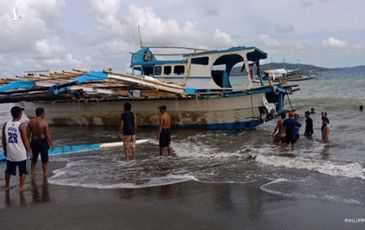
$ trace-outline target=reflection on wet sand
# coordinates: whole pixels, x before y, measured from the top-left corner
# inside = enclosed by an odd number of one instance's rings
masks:
[[[7,207],[10,207],[14,205],[14,200],[12,200],[10,195],[10,191],[5,191],[5,203]],[[24,195],[24,192],[23,191],[18,193],[19,195],[19,204],[22,206],[26,206],[28,205],[26,199]]]
[[[19,192],[19,197],[20,205],[23,206],[27,206],[27,202],[24,195],[24,194],[23,190],[22,192]]]
[[[50,200],[48,184],[48,180],[47,177],[44,177],[42,181],[41,193],[39,192],[39,188],[35,179],[32,179],[31,184],[31,190],[33,202],[37,203],[44,202],[49,202]]]
[[[11,207],[11,206],[10,192],[9,191],[5,191],[5,203],[7,207]]]
[[[330,150],[329,152],[330,148],[330,147],[329,145],[325,145],[320,154],[321,154],[321,159],[326,160],[328,160],[330,156]]]
[[[253,219],[259,217],[262,210],[263,200],[262,195],[263,197],[263,193],[261,190],[257,190],[255,186],[255,184],[247,184],[247,186],[245,190],[246,200],[247,214],[249,219]]]

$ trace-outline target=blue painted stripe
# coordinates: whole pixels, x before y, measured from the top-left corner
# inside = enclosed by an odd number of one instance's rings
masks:
[[[21,89],[27,89],[34,88],[35,86],[35,81],[13,81],[9,83],[2,86],[0,86],[0,92],[5,92],[10,90]]]
[[[93,72],[89,72],[83,75],[82,75],[74,80],[77,84],[81,84],[87,82],[99,81],[104,80],[108,78],[108,74],[105,73],[101,71],[97,71]]]
[[[254,129],[258,126],[262,124],[263,124],[263,120],[259,119],[254,119],[252,120],[239,122],[223,123],[208,124],[194,125],[176,125],[172,126],[175,128],[188,129],[199,129],[218,130],[233,130],[231,131],[238,130],[249,130]]]
[[[80,152],[91,151],[100,150],[100,144],[90,144],[88,145],[83,145],[65,146],[55,147],[54,149],[50,150],[49,151],[49,155],[58,155],[68,153],[73,153]]]
[[[244,130],[251,130],[264,123],[262,122],[265,122],[261,119],[257,118],[258,119],[254,119],[240,122],[220,123],[204,124],[184,125],[172,125],[173,130],[174,129],[195,129],[214,130],[237,131]],[[154,128],[158,128],[158,125],[146,125],[142,127]]]
[[[108,74],[105,73],[101,71],[92,71],[94,72],[89,72],[80,76],[74,80],[63,84],[56,84],[50,88],[50,91],[54,94],[56,95],[62,93],[70,91],[70,87],[76,85],[85,83],[90,82],[100,81],[104,80],[108,78]]]
[[[100,150],[100,144],[87,144],[83,145],[79,145],[67,146],[63,146],[55,147],[54,149],[50,150],[49,151],[49,155],[52,156],[56,156],[62,154],[66,154],[82,152],[91,151],[95,151]],[[0,160],[5,160],[5,157],[3,153],[4,152],[0,152]]]

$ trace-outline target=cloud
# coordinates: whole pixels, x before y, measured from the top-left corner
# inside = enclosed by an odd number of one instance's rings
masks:
[[[229,44],[233,45],[233,41],[229,34],[218,29],[214,30],[212,34],[200,31],[197,27],[197,23],[189,20],[181,23],[174,19],[163,19],[157,15],[151,7],[147,6],[139,7],[133,4],[129,5],[127,15],[122,15],[115,11],[109,12],[95,8],[101,5],[95,1],[91,6],[93,11],[99,12],[97,29],[103,31],[105,36],[115,43],[119,40],[118,44],[123,44],[123,46],[128,46],[128,44],[139,45],[139,41],[137,28],[140,26],[142,39],[144,45],[183,45],[187,46],[191,45],[198,46],[210,44],[210,41],[214,41],[212,46],[221,47]],[[104,42],[106,49],[104,50],[109,50],[110,44],[111,41]],[[116,8],[121,6],[115,3],[114,4]],[[116,2],[120,2],[116,0],[110,0]],[[102,2],[107,0],[98,0]]]
[[[202,8],[203,9],[202,16],[206,17],[219,16],[219,9],[217,5],[216,6],[215,2],[211,1],[207,1]]]
[[[341,40],[331,36],[331,37],[326,38],[328,39],[323,40],[322,44],[326,47],[333,48],[343,48],[347,46],[348,44],[348,42],[343,40]]]
[[[298,3],[300,7],[307,8],[313,6],[313,4],[314,4],[312,0],[297,0],[297,4]]]
[[[58,38],[59,31],[60,13],[64,6],[64,1],[52,0],[31,0],[23,1],[19,0],[11,1],[0,0],[0,26],[2,30],[0,34],[0,54],[4,54],[7,58],[7,64],[5,68],[3,64],[0,66],[2,70],[7,73],[17,70],[24,71],[24,69],[33,68],[43,62],[42,60],[50,59],[52,55],[56,56],[61,53],[62,45]],[[18,13],[25,16],[20,23],[15,23],[11,20],[14,7],[17,8]]]
[[[0,0],[0,75],[7,73],[18,74],[29,69],[70,69],[74,67],[92,69],[111,68],[123,71],[127,70],[130,58],[129,51],[134,51],[139,48],[138,25],[140,25],[143,45],[188,46],[211,49],[225,48],[237,45],[250,45],[259,47],[271,54],[279,56],[305,56],[318,63],[322,57],[319,53],[316,59],[312,59],[313,51],[324,52],[332,50],[343,63],[342,55],[356,52],[360,57],[365,49],[363,27],[364,16],[359,3],[354,0],[346,2],[335,0],[277,0],[276,4],[266,4],[266,1],[251,1],[244,5],[237,1],[178,1],[169,2],[158,0],[153,2],[147,1],[117,0],[12,0]],[[13,23],[11,19],[14,6],[20,15],[24,15],[23,23]],[[335,64],[323,58],[322,63]],[[298,17],[298,15],[308,15],[309,12],[311,17]],[[357,62],[363,62],[363,58],[356,58]],[[326,5],[326,11],[322,10]]]
[[[275,27],[275,31],[279,33],[288,33],[294,31],[295,27],[293,25],[286,22],[279,22],[281,23],[277,23],[273,26]]]
[[[260,34],[258,38],[259,44],[260,42],[263,46],[270,47],[275,47],[280,46],[281,43],[276,39],[271,37],[270,35],[266,34]]]
[[[64,50],[64,48],[57,39],[58,38],[55,38],[51,39],[43,39],[36,41],[35,45],[35,49],[38,54],[43,58],[50,58],[55,56],[59,56]]]

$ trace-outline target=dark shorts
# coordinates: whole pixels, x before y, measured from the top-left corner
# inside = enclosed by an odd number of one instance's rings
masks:
[[[285,138],[284,142],[287,144],[295,144],[298,139],[299,139],[299,135],[286,135]]]
[[[41,155],[41,159],[42,163],[47,163],[49,160],[48,152],[49,146],[48,142],[46,138],[41,138],[43,139],[32,139],[31,143],[31,147],[33,155],[33,157],[32,162],[37,163],[39,154]]]
[[[171,134],[170,129],[162,129],[160,134],[159,143],[159,147],[162,148],[168,147],[170,144],[171,138]]]
[[[16,169],[18,166],[19,176],[21,176],[27,174],[28,174],[26,164],[26,160],[22,161],[15,162],[11,161],[7,161],[7,165],[6,168],[5,173],[16,176]]]

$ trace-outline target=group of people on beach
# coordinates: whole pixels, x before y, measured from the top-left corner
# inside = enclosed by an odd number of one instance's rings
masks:
[[[286,146],[290,144],[293,151],[295,149],[295,145],[300,136],[299,131],[302,125],[298,120],[299,116],[295,111],[291,111],[287,112],[283,112],[280,119],[278,120],[275,128],[273,134],[273,143],[277,144],[282,143]],[[321,133],[322,143],[329,143],[329,135],[330,133],[329,120],[326,112],[322,112],[321,117],[322,122]],[[304,134],[307,138],[311,138],[313,134],[313,121],[310,115],[315,113],[315,109],[311,107],[311,111],[305,111],[305,122],[306,124]],[[286,118],[286,113],[288,113],[288,118]]]
[[[4,124],[2,130],[2,143],[4,154],[6,158],[5,183],[1,188],[5,190],[9,190],[10,178],[15,175],[18,168],[19,178],[19,192],[24,191],[25,175],[28,174],[27,169],[27,162],[28,156],[31,161],[31,177],[35,178],[35,170],[36,164],[40,155],[42,165],[43,177],[47,179],[48,173],[48,163],[49,159],[48,150],[53,148],[53,144],[51,135],[48,124],[45,118],[45,110],[40,107],[35,110],[35,117],[30,119],[28,124],[21,122],[24,109],[18,106],[13,106],[11,110],[12,119]],[[124,111],[121,115],[121,121],[119,131],[119,135],[123,142],[125,160],[136,160],[136,145],[137,119],[136,115],[131,111],[132,105],[129,103],[124,103]],[[171,124],[171,117],[167,112],[167,108],[164,104],[158,107],[160,115],[159,118],[159,128],[157,136],[157,140],[159,141],[160,155],[163,155],[164,150],[167,149],[167,155],[172,156],[172,150],[170,146],[171,136],[170,128]]]
[[[134,160],[136,159],[136,141],[137,123],[137,119],[135,114],[131,111],[132,105],[128,102],[124,104],[124,111],[121,115],[121,121],[119,131],[119,135],[123,142],[123,146],[125,157],[125,161],[130,159],[129,155],[131,154],[131,159]],[[164,149],[167,149],[167,155],[172,157],[172,150],[170,146],[171,137],[171,133],[170,129],[171,125],[171,117],[167,112],[167,108],[164,104],[158,107],[160,116],[159,117],[159,129],[157,135],[157,140],[159,143],[159,149],[160,147],[159,153],[162,157]]]
[[[30,119],[28,124],[22,122],[21,120],[24,109],[18,106],[13,106],[11,110],[12,119],[4,123],[2,130],[2,143],[4,154],[6,158],[5,183],[1,188],[5,190],[9,190],[10,177],[16,175],[16,170],[18,167],[19,177],[19,192],[24,191],[25,175],[28,174],[26,164],[28,156],[31,161],[31,177],[35,178],[35,168],[39,155],[41,156],[43,175],[46,179],[48,175],[48,160],[49,162],[48,150],[53,147],[51,135],[45,116],[45,110],[40,107],[35,110],[35,117]]]

